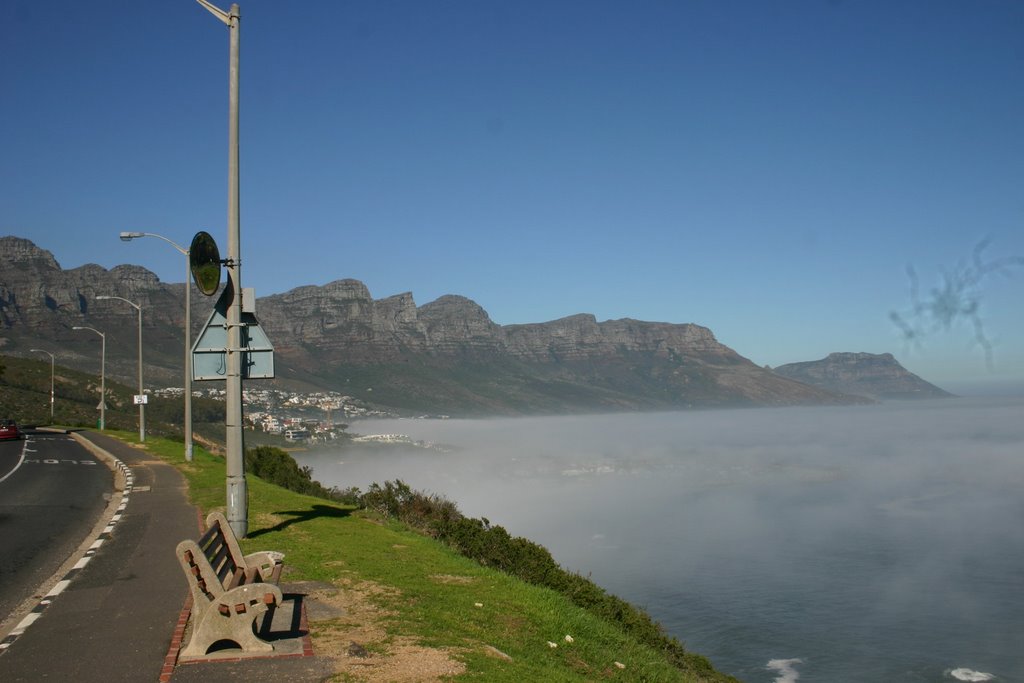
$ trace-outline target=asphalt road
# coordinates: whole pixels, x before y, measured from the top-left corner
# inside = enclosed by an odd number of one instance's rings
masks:
[[[53,575],[87,536],[102,513],[113,490],[113,476],[110,469],[67,435],[31,431],[25,440],[17,441],[0,441],[0,622],[7,618],[16,607],[35,594],[40,585]]]

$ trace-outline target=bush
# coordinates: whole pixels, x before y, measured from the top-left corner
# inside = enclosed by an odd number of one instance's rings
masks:
[[[262,446],[247,450],[245,457],[246,471],[268,482],[298,493],[316,496],[343,503],[358,504],[359,489],[348,489],[328,488],[312,478],[312,468],[299,465],[290,454],[279,448],[268,446]]]
[[[462,517],[454,503],[440,496],[429,495],[414,491],[404,482],[397,480],[383,485],[372,483],[366,493],[362,494],[359,500],[361,506],[374,511],[383,516],[397,519],[419,531],[437,537],[437,530],[440,525]]]

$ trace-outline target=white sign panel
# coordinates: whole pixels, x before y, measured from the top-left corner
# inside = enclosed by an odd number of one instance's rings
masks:
[[[192,346],[193,380],[197,381],[226,379],[227,324],[226,309],[230,302],[228,295],[231,288],[225,288],[201,333]],[[273,347],[257,320],[253,311],[242,311],[241,318],[241,349],[242,353],[241,374],[243,379],[275,378],[274,369]]]

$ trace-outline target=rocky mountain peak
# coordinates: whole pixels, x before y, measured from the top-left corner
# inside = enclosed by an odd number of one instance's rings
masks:
[[[788,364],[775,369],[775,373],[809,384],[833,391],[876,399],[914,399],[947,397],[952,395],[908,371],[889,353],[876,354],[861,352],[835,352],[820,360]]]
[[[33,263],[46,269],[60,270],[59,264],[50,252],[39,247],[29,240],[13,236],[0,237],[0,260],[5,262],[22,264]]]
[[[488,313],[474,301],[463,296],[448,294],[441,297],[420,307],[418,313],[421,318],[430,320],[449,319],[473,320],[490,324],[492,323]]]

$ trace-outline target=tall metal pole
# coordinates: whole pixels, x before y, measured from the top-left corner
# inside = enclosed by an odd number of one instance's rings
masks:
[[[191,272],[189,254],[189,250],[182,250],[179,246],[179,251],[184,252],[186,265],[186,276],[184,281],[185,293],[185,331],[184,366],[185,370],[184,385],[185,396],[184,401],[184,423],[185,457],[186,462],[193,462],[192,408],[192,380],[193,376],[191,346],[191,307],[190,299],[191,283]]]
[[[244,464],[244,435],[242,421],[241,330],[242,293],[240,247],[239,152],[239,55],[240,11],[238,4],[232,4],[230,11],[230,56],[228,221],[228,279],[233,295],[227,318],[228,329],[227,398],[228,403],[226,424],[228,521],[238,537],[246,537],[248,504]]]
[[[242,290],[241,283],[239,193],[239,65],[240,9],[238,3],[232,4],[228,12],[219,9],[206,0],[196,0],[228,27],[230,35],[229,64],[228,211],[228,253],[227,264],[228,286],[231,296],[226,317],[227,330],[226,369],[226,455],[227,519],[234,533],[241,538],[247,535],[248,498],[244,462],[244,436],[242,426],[241,329]]]
[[[102,341],[101,350],[101,394],[99,406],[100,412],[100,417],[99,428],[102,432],[105,428],[105,334],[94,328],[86,326],[73,326],[72,330],[87,330],[92,331],[100,336]]]
[[[145,443],[145,411],[144,394],[143,371],[143,365],[142,356],[143,352],[142,339],[142,308],[139,304],[138,309],[138,377],[139,415],[139,435],[140,443]]]
[[[137,310],[138,316],[138,378],[139,414],[139,435],[140,443],[145,443],[145,415],[143,399],[144,395],[143,370],[142,321],[142,308],[141,303],[136,303],[123,297],[110,295],[97,295],[96,300],[106,300],[115,299],[120,300],[128,304]]]
[[[105,399],[106,395],[105,390],[105,334],[100,333],[101,339],[101,383],[100,416],[100,431],[105,431]]]
[[[55,359],[55,355],[51,352],[41,349],[29,349],[33,352],[40,352],[45,353],[50,356],[51,362],[51,380],[50,403],[50,424],[52,425],[54,421],[54,410],[55,394],[54,381]]]
[[[54,382],[55,357],[54,354],[50,353],[51,361],[51,380],[50,403],[50,420],[51,426],[54,422],[55,387]]]
[[[192,379],[191,334],[191,324],[190,283],[191,277],[190,250],[184,248],[172,240],[157,233],[124,231],[120,233],[120,240],[127,241],[143,237],[156,237],[170,244],[185,257],[186,275],[184,282],[185,292],[184,347],[184,422],[185,460],[190,463],[193,459],[192,410],[192,391],[191,387]]]

